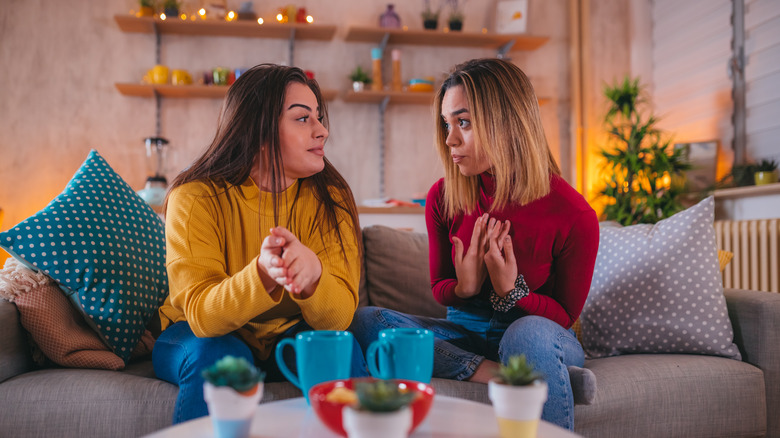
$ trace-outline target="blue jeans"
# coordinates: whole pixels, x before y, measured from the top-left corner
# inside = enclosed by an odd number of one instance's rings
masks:
[[[568,429],[573,430],[574,404],[567,366],[584,366],[584,352],[573,332],[546,318],[538,316],[525,316],[518,308],[506,313],[495,312],[487,301],[474,300],[470,306],[448,308],[447,319],[441,319],[415,316],[377,307],[358,308],[350,329],[365,351],[382,329],[398,327],[411,327],[424,328],[434,332],[434,377],[462,380],[470,378],[484,359],[505,363],[512,355],[525,354],[528,360],[544,377],[548,385],[548,399],[544,406],[542,419]]]
[[[244,358],[253,363],[266,373],[265,382],[277,382],[286,380],[279,370],[273,352],[267,361],[255,361],[249,347],[239,338],[230,334],[218,337],[202,338],[195,336],[187,322],[178,322],[168,327],[155,342],[152,355],[154,370],[158,378],[179,386],[179,390],[173,416],[173,424],[208,415],[208,410],[203,395],[204,380],[201,375],[201,371],[226,355]],[[353,345],[352,364],[352,377],[369,376],[360,346],[356,340]],[[308,324],[302,321],[289,329],[276,340],[293,337],[299,332],[312,330]],[[284,355],[285,362],[290,370],[297,373],[292,349],[286,349]]]

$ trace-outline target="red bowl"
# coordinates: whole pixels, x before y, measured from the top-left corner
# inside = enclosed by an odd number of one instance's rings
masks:
[[[373,378],[368,377],[364,378],[356,378],[323,382],[312,387],[309,392],[310,403],[318,418],[332,431],[343,436],[347,435],[342,423],[342,410],[346,404],[337,402],[328,401],[326,397],[332,390],[338,387],[344,387],[348,389],[353,389],[356,382],[377,380]],[[422,422],[430,410],[435,392],[430,385],[416,381],[397,379],[391,381],[398,383],[399,388],[407,388],[415,391],[420,395],[416,397],[410,406],[412,410],[412,425],[410,433]]]

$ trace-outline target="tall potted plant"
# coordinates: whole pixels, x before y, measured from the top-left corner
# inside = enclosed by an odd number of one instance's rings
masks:
[[[500,364],[495,378],[488,381],[488,392],[498,422],[500,437],[505,438],[529,438],[536,437],[539,422],[544,404],[547,400],[548,388],[542,377],[526,359],[524,354],[509,357],[507,364]]]
[[[639,80],[626,77],[623,82],[605,88],[604,92],[610,104],[605,119],[605,125],[613,147],[601,149],[601,155],[605,158],[604,173],[609,178],[599,194],[608,201],[603,214],[605,220],[612,220],[624,225],[640,223],[655,223],[683,209],[679,197],[684,191],[684,184],[680,184],[684,171],[692,167],[686,160],[682,149],[674,149],[670,139],[656,127],[657,119],[651,114],[644,116],[639,109],[648,103],[641,95]]]

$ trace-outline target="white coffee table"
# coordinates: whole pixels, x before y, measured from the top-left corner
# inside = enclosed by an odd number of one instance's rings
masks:
[[[498,438],[498,429],[492,406],[458,398],[436,395],[431,410],[426,418],[410,437],[414,438],[431,437],[441,438],[452,437]],[[258,404],[252,424],[251,433],[252,437],[273,438],[311,437],[334,438],[339,437],[320,422],[313,411],[302,397],[292,399]],[[214,432],[210,419],[206,416],[161,430],[149,436],[151,438],[214,438]],[[542,421],[539,426],[538,438],[568,438],[581,436],[549,423]]]

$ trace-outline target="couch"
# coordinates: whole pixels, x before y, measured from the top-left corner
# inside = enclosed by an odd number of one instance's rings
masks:
[[[575,405],[575,432],[590,437],[780,437],[780,321],[780,294],[730,289],[724,292],[729,314],[743,361],[711,356],[679,354],[635,354],[588,360],[585,366],[596,375],[597,391],[591,403]],[[33,367],[27,339],[14,304],[0,300],[0,437],[138,437],[170,425],[177,390],[175,386],[155,378],[149,357],[131,360],[123,371]],[[431,299],[427,267],[427,239],[425,235],[378,226],[364,228],[364,275],[361,282],[361,305],[371,304],[428,316],[443,316],[445,309]],[[489,403],[486,385],[433,378],[432,383],[437,393]],[[290,383],[267,383],[262,402],[301,396],[301,392]],[[581,400],[580,388],[575,385],[575,398]]]

